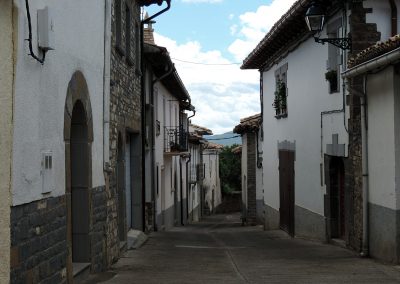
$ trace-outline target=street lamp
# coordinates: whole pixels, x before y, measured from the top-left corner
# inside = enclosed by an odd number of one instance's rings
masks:
[[[323,29],[325,21],[325,13],[322,7],[314,2],[313,2],[309,8],[306,13],[305,19],[308,27],[311,32],[321,32]]]
[[[325,10],[320,3],[316,2],[312,2],[311,6],[308,9],[305,16],[305,20],[310,31],[311,32],[319,34],[323,29],[325,22]],[[351,50],[352,43],[350,38],[321,38],[318,36],[314,36],[315,41],[322,44],[329,43],[334,45],[344,50]]]

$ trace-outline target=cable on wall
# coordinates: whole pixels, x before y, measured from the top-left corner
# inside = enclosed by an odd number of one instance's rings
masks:
[[[28,0],[25,0],[26,8],[28,23],[29,31],[29,35],[28,39],[25,40],[28,41],[29,47],[29,52],[30,50],[29,56],[33,57],[36,60],[43,65],[45,61],[46,53],[45,49],[44,51],[43,49],[43,56],[41,60],[35,53],[34,54],[32,43],[32,31],[31,18],[29,4]]]

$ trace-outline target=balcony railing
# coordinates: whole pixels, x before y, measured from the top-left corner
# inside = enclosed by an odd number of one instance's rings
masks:
[[[186,130],[181,126],[177,126],[179,127],[165,127],[164,130],[164,152],[167,153],[177,153],[184,152],[188,150],[188,134]]]

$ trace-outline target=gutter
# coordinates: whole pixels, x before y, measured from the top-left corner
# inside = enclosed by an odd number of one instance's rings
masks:
[[[388,65],[390,65],[397,61],[400,61],[400,48],[397,48],[387,53],[370,60],[349,69],[341,74],[343,78],[344,78],[348,79],[353,78],[362,74],[369,73],[374,70],[386,67]]]

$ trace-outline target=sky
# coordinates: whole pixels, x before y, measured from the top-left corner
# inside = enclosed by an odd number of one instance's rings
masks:
[[[276,21],[288,10],[295,0],[172,0],[170,10],[156,18],[153,27],[155,31],[154,35],[156,44],[167,48],[179,74],[189,93],[196,110],[196,115],[192,119],[192,123],[206,127],[212,130],[215,135],[232,131],[235,125],[239,124],[240,119],[260,112],[259,91],[259,70],[240,70],[241,63],[267,33]],[[153,5],[146,8],[147,14],[152,15],[160,10],[159,6]]]

